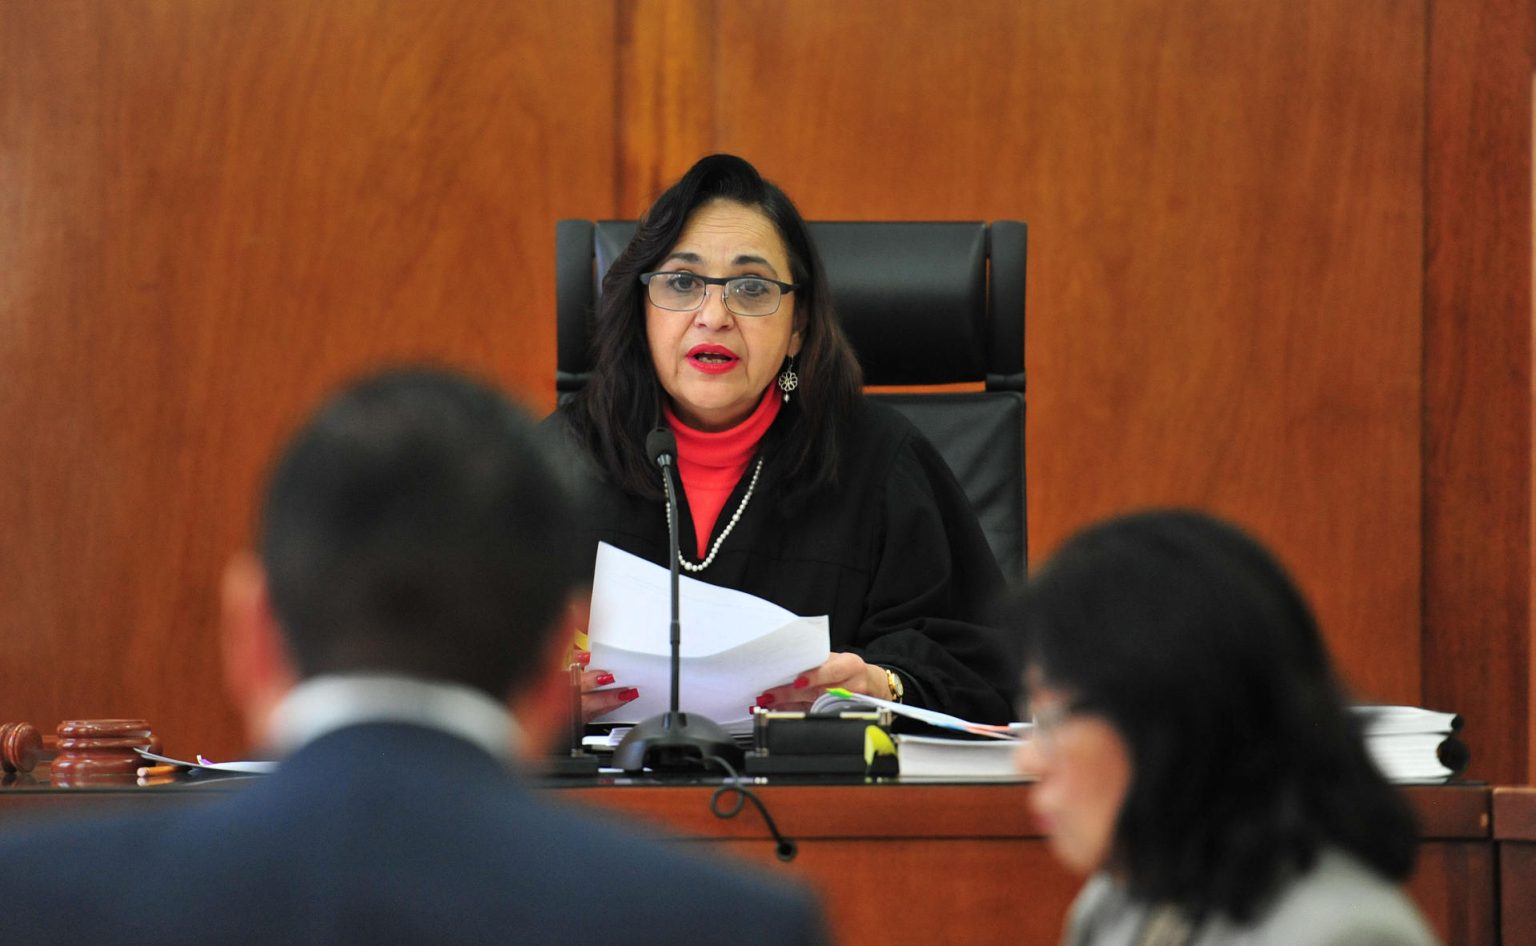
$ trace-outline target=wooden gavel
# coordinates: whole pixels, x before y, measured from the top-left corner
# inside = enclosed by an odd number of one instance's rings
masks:
[[[92,782],[135,778],[139,767],[144,764],[136,749],[156,751],[160,745],[148,723],[141,719],[106,719],[102,720],[66,720],[57,727],[57,753],[51,761],[51,781],[62,786]],[[44,756],[43,739],[33,725],[23,722],[0,724],[0,765],[6,773],[30,772]]]
[[[0,770],[7,774],[31,772],[43,755],[43,742],[38,730],[29,723],[22,722],[0,724]]]

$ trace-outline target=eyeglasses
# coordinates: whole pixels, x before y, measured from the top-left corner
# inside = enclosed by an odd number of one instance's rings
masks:
[[[643,273],[638,279],[647,286],[649,301],[660,308],[672,311],[694,311],[704,303],[709,285],[723,286],[722,297],[727,309],[738,316],[759,317],[770,315],[777,311],[784,293],[795,291],[799,286],[758,276],[720,277],[707,277],[688,272],[671,271]]]
[[[1037,740],[1041,748],[1054,748],[1059,732],[1063,726],[1073,718],[1088,710],[1089,706],[1080,702],[1069,702],[1046,707],[1032,712],[1031,738]]]

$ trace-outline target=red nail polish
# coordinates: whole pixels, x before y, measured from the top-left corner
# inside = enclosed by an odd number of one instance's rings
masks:
[[[756,705],[759,707],[767,707],[771,705],[775,702],[775,697],[766,693],[759,696],[756,701]]]
[[[591,653],[587,651],[580,651],[576,653],[575,660],[580,665],[585,666],[589,665],[591,658]]]
[[[613,673],[607,672],[600,672],[596,679],[596,685],[601,686],[605,686],[614,683],[616,679]]]
[[[797,677],[793,683],[793,687],[797,689],[805,688],[809,685],[809,681],[807,677],[802,675],[802,676]]]
[[[629,688],[622,691],[620,697],[623,702],[628,702],[638,698],[639,694],[638,689],[634,688]]]

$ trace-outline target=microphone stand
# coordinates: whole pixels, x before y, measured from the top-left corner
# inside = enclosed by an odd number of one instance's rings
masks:
[[[614,751],[613,765],[631,774],[648,767],[658,773],[700,772],[711,768],[711,757],[719,757],[738,767],[743,759],[743,752],[724,728],[708,717],[680,711],[680,596],[679,531],[680,516],[673,479],[677,443],[670,430],[659,426],[647,436],[646,451],[661,468],[669,515],[670,601],[670,644],[671,650],[670,711],[640,722],[624,737]]]

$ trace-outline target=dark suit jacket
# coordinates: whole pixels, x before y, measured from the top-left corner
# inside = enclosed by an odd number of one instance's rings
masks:
[[[0,887],[5,903],[3,927],[8,941],[66,943],[611,943],[615,946],[725,942],[781,945],[824,942],[818,911],[806,895],[787,884],[700,858],[562,805],[547,792],[534,792],[483,751],[453,736],[413,725],[369,724],[340,730],[311,742],[270,775],[224,798],[145,816],[4,831],[0,836]]]

